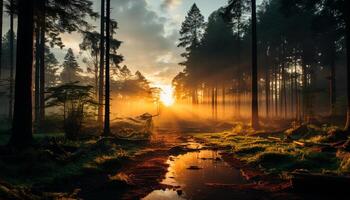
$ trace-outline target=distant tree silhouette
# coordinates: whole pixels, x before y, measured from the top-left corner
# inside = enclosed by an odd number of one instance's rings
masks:
[[[15,93],[14,114],[12,128],[12,134],[9,143],[12,146],[22,148],[26,147],[32,143],[32,75],[33,53],[33,31],[34,25],[33,14],[34,0],[18,0],[18,30],[17,28],[18,46],[22,48],[17,48],[16,76],[15,89]]]
[[[82,72],[82,70],[79,65],[71,48],[69,48],[66,55],[65,54],[63,65],[62,63],[63,70],[61,73],[61,79],[62,83],[67,83],[76,82],[80,80],[79,75],[80,77],[79,72]]]
[[[95,92],[96,98],[98,98],[99,84],[99,66],[100,46],[100,37],[101,37],[99,33],[95,31],[91,32],[90,31],[87,31],[83,32],[83,40],[81,44],[79,45],[81,50],[83,51],[87,51],[91,57],[92,58],[84,61],[89,63],[90,59],[94,68],[93,71],[94,71],[95,83]]]
[[[242,48],[242,39],[244,31],[243,14],[247,11],[249,10],[249,2],[246,0],[229,0],[227,7],[225,8],[223,13],[225,18],[231,23],[236,40],[235,48],[236,50],[235,55],[236,65],[235,69],[236,69],[234,80],[235,78],[235,83],[233,86],[235,89],[236,100],[235,104],[236,104],[235,114],[239,118],[241,114],[240,109],[241,111],[241,99],[242,89],[243,85],[241,77],[242,73],[243,73],[240,65],[242,64],[242,53],[243,55]]]
[[[53,87],[57,85],[58,83],[59,77],[57,74],[57,73],[59,69],[59,63],[55,56],[55,54],[51,52],[49,47],[47,46],[46,45],[45,52],[45,80],[47,87]]]
[[[294,15],[296,10],[301,9],[305,10],[319,17],[330,17],[329,19],[333,20],[332,24],[336,24],[337,28],[342,31],[342,35],[345,39],[345,43],[347,62],[347,88],[350,88],[350,63],[349,59],[350,55],[350,44],[349,40],[350,36],[350,18],[348,10],[349,5],[349,1],[339,0],[330,1],[314,0],[299,1],[293,0],[292,1],[282,0],[282,8],[290,15]],[[350,95],[347,95],[347,117],[345,129],[348,133],[350,129]],[[335,68],[331,67],[331,85],[331,90],[334,90],[334,69]],[[333,104],[335,100],[331,93],[331,104]],[[334,51],[329,54],[333,57]],[[331,31],[334,28],[329,27]],[[332,49],[332,47],[329,48]],[[329,64],[332,65],[332,63]]]
[[[185,20],[182,24],[180,32],[181,37],[178,46],[179,47],[185,48],[185,53],[181,54],[182,57],[186,59],[187,60],[179,64],[186,66],[189,69],[195,70],[196,66],[197,65],[195,59],[193,59],[193,54],[196,48],[198,48],[199,44],[204,32],[205,25],[204,18],[197,6],[196,4],[193,4],[185,19]],[[197,104],[198,102],[197,95],[197,91],[195,88],[197,84],[194,79],[192,82],[192,103]],[[191,55],[192,57],[191,61],[188,60]]]

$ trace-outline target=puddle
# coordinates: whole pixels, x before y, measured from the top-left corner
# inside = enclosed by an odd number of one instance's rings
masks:
[[[242,199],[242,192],[223,188],[215,188],[207,186],[206,183],[231,184],[242,184],[247,182],[241,175],[240,171],[231,167],[223,161],[217,151],[207,150],[200,150],[202,151],[188,153],[175,157],[170,157],[167,162],[170,164],[166,177],[161,183],[180,188],[176,189],[158,190],[154,191],[144,198],[144,200],[168,200],[201,199],[229,199],[238,198]]]

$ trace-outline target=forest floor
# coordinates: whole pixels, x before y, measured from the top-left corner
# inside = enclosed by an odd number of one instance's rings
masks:
[[[295,174],[311,174],[317,176],[326,177],[326,185],[339,186],[338,177],[348,177],[350,169],[350,155],[346,136],[339,135],[333,127],[319,127],[312,125],[297,126],[286,131],[266,132],[255,132],[241,124],[236,124],[232,130],[216,132],[180,132],[163,129],[158,131],[149,142],[138,142],[122,141],[111,138],[105,138],[97,140],[87,140],[78,142],[66,141],[61,136],[55,137],[36,137],[38,142],[35,148],[11,156],[2,149],[0,164],[0,198],[11,199],[62,199],[66,198],[75,199],[137,199],[145,197],[153,191],[168,189],[182,192],[179,187],[162,183],[169,169],[168,161],[170,157],[207,149],[218,151],[222,159],[233,168],[240,170],[242,175],[248,182],[244,184],[208,184],[208,188],[223,188],[231,190],[244,191],[240,199],[296,199],[315,198],[328,199],[338,194],[341,188],[326,187],[325,194],[319,192],[324,185],[318,183],[316,189],[308,184],[307,191],[297,191],[293,181]],[[310,184],[310,179],[300,183],[304,187],[303,183]],[[347,178],[340,183],[349,183]],[[192,146],[193,142],[201,146]]]

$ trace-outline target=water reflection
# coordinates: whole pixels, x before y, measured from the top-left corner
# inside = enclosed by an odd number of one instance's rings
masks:
[[[222,199],[233,198],[241,196],[242,194],[231,189],[211,188],[205,184],[209,183],[230,184],[239,184],[247,182],[241,175],[239,170],[231,168],[228,164],[221,160],[221,158],[217,151],[203,150],[198,152],[192,152],[175,157],[170,157],[167,162],[170,164],[166,177],[161,183],[173,186],[179,186],[179,189],[170,190],[158,190],[154,191],[144,198],[146,200],[190,199]]]

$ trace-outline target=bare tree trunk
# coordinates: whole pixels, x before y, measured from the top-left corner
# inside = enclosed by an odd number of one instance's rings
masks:
[[[222,114],[225,119],[226,112],[225,114],[226,110],[226,93],[225,84],[223,84],[222,91]]]
[[[241,116],[241,110],[242,98],[241,94],[242,96],[242,85],[244,84],[241,84],[242,82],[240,78],[239,77],[237,84],[236,102],[237,106],[236,112],[237,112],[236,114],[239,119]]]
[[[3,28],[2,30],[3,22],[3,0],[0,0],[0,80],[2,76],[2,42]]]
[[[306,73],[307,68],[305,63],[303,60],[302,67],[302,96],[303,94],[302,107],[303,118],[305,121],[308,116],[308,107],[307,109],[308,103],[308,93],[307,89],[308,85],[307,80],[307,71]]]
[[[214,98],[215,94],[214,88],[212,85],[211,97],[211,101],[212,115],[213,120],[215,117],[215,110],[214,112],[215,108],[215,96]]]
[[[270,113],[270,76],[269,63],[270,65],[269,59],[269,55],[266,54],[265,57],[266,57],[265,68],[265,104],[266,114],[266,118],[269,119]]]
[[[346,27],[346,44],[347,66],[347,92],[348,90],[347,99],[347,117],[346,121],[345,130],[348,132],[350,132],[350,91],[349,93],[350,89],[350,13],[345,8],[346,23],[345,21]],[[348,0],[344,2],[347,8],[348,7],[350,6],[350,2]]]
[[[258,80],[257,51],[257,28],[256,7],[256,0],[252,0],[251,2],[252,6],[252,116],[251,121],[252,119],[252,127],[255,129],[259,129],[259,122],[258,95]]]
[[[10,11],[10,75],[9,102],[9,111],[8,115],[9,120],[12,120],[13,116],[13,103],[14,97],[13,92],[14,86],[14,9],[14,0],[11,0],[10,3],[11,10]]]
[[[32,141],[32,75],[33,53],[33,8],[34,0],[18,0],[18,27],[17,32],[18,38],[17,43],[20,48],[17,48],[16,78],[15,89],[15,97],[14,114],[12,128],[12,135],[9,144],[16,147],[24,148],[30,145]]]
[[[336,80],[335,63],[335,53],[336,55],[335,49],[336,47],[334,46],[336,45],[332,46],[331,58],[330,62],[331,60],[330,66],[331,70],[330,77],[330,116],[332,117],[335,113],[336,97]]]
[[[105,55],[105,0],[101,0],[101,11],[100,36],[101,34],[100,43],[100,65],[99,84],[99,97],[98,104],[99,102],[98,111],[98,123],[101,128],[103,124],[103,111],[104,87],[104,75]]]
[[[45,119],[45,47],[46,39],[45,41],[46,25],[46,0],[41,0],[40,3],[40,15],[41,17],[39,21],[40,21],[40,52],[39,50],[40,54],[39,53],[40,59],[40,97],[40,101],[39,99],[40,105],[40,117],[39,126],[41,127],[43,122]]]
[[[35,78],[34,83],[35,81],[34,90],[34,104],[35,112],[34,118],[35,122],[34,125],[35,131],[34,129],[35,133],[39,127],[40,121],[40,54],[40,29],[38,23],[36,23],[35,32],[35,74]]]
[[[278,108],[278,77],[277,66],[275,63],[274,68],[274,94],[275,98],[274,99],[275,113],[275,117],[277,118],[279,117]]]
[[[104,136],[109,136],[110,134],[110,41],[111,39],[110,34],[111,36],[110,28],[111,24],[110,26],[111,19],[110,21],[110,0],[107,0],[106,5],[106,60],[105,79],[106,77],[105,84],[105,111],[104,130]]]
[[[95,99],[98,100],[99,96],[99,68],[98,64],[99,60],[98,61],[98,56],[96,53],[95,58],[94,68],[95,88]]]
[[[284,117],[286,120],[287,116],[287,97],[286,80],[285,63],[285,55],[286,57],[285,48],[285,42],[283,39],[282,49],[282,53],[283,51],[282,56],[282,85],[283,97],[284,113]]]
[[[218,88],[216,83],[215,92],[215,120],[219,119],[218,118]]]

